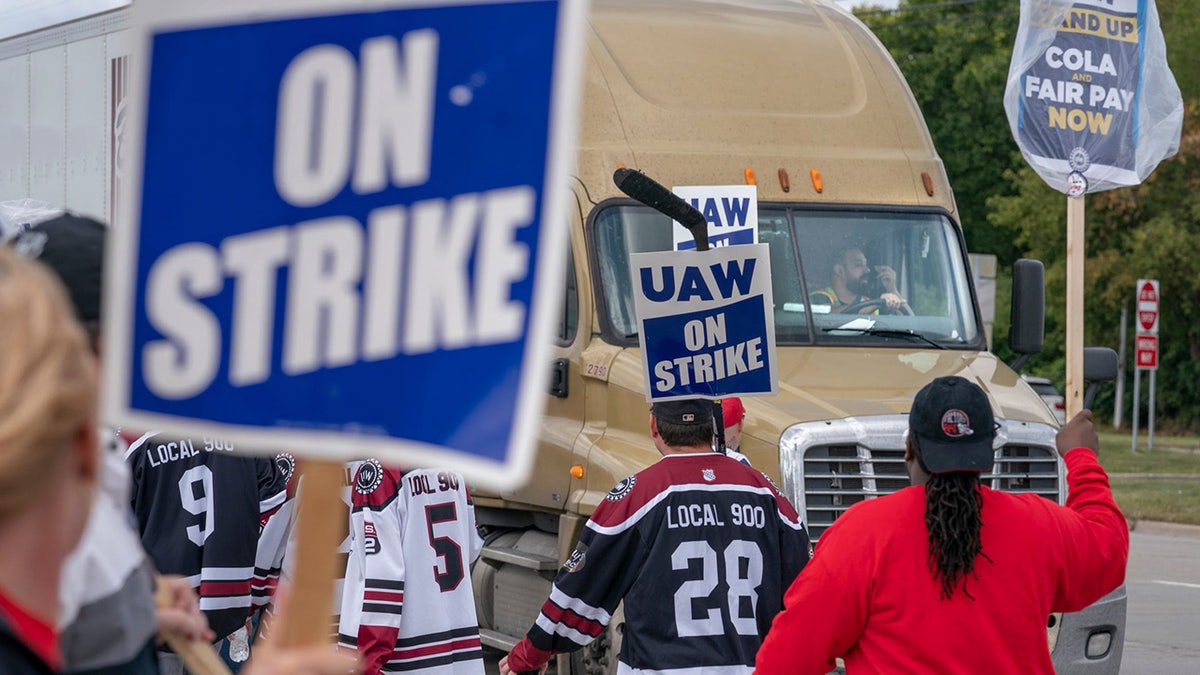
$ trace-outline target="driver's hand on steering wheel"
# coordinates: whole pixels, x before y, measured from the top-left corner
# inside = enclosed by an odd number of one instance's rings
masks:
[[[880,299],[886,302],[887,307],[890,309],[898,309],[906,304],[906,300],[896,293],[892,292],[886,292],[881,295]]]

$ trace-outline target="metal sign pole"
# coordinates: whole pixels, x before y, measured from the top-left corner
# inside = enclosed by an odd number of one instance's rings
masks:
[[[1128,307],[1124,303],[1122,304],[1119,328],[1118,371],[1115,388],[1115,393],[1113,417],[1113,429],[1119,429],[1122,423],[1125,377],[1124,367],[1126,350]]]
[[[1155,392],[1156,368],[1149,371],[1149,386],[1148,419],[1148,448],[1153,451],[1154,445],[1155,409]]]
[[[1132,420],[1131,451],[1136,452],[1137,448],[1140,394],[1139,390],[1140,380],[1140,369],[1135,366],[1134,375],[1132,410],[1131,414]]]

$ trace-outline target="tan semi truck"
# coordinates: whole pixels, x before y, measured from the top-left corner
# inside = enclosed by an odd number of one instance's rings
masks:
[[[935,377],[960,374],[987,391],[1001,425],[994,469],[983,478],[994,489],[1036,493],[1061,503],[1065,498],[1064,469],[1054,447],[1056,418],[1014,370],[988,352],[953,195],[917,104],[889,53],[865,26],[830,0],[695,2],[664,0],[592,0],[588,25],[577,172],[570,179],[574,199],[563,219],[572,240],[555,350],[556,359],[533,474],[525,487],[508,493],[476,495],[477,519],[491,531],[473,575],[485,644],[507,649],[528,630],[589,514],[618,481],[658,460],[648,433],[648,411],[628,255],[672,248],[671,219],[625,196],[614,184],[613,171],[622,166],[642,171],[667,186],[757,185],[759,240],[770,247],[779,383],[777,396],[745,399],[747,418],[742,450],[755,465],[775,478],[803,516],[814,541],[853,503],[896,491],[909,484],[902,459],[908,412],[915,392]],[[1048,618],[1048,633],[1059,673],[1118,673],[1126,618],[1123,588],[1081,613]],[[837,313],[808,301],[809,294],[829,286],[834,257],[849,247],[861,250],[872,264],[892,267],[909,308],[895,313],[876,306],[866,314]],[[1043,326],[1039,264],[1032,279],[1017,272],[1013,345],[1018,352],[1037,352]],[[614,673],[621,628],[619,615],[605,636],[579,654],[558,661],[576,673]]]
[[[770,245],[780,394],[745,400],[748,416],[742,449],[756,465],[774,477],[804,517],[815,541],[849,505],[908,485],[902,459],[906,417],[914,393],[936,376],[958,374],[986,389],[1002,424],[995,468],[985,479],[1001,490],[1032,491],[1060,502],[1066,497],[1062,466],[1054,451],[1055,417],[1015,372],[988,352],[952,193],[914,98],[886,50],[862,24],[828,0],[593,0],[588,23],[578,167],[570,181],[574,197],[561,225],[570,229],[570,248],[554,364],[534,473],[523,489],[477,497],[478,518],[489,530],[487,546],[473,573],[485,641],[496,648],[511,645],[528,629],[587,517],[615,483],[658,459],[648,435],[648,414],[628,263],[629,253],[671,248],[668,219],[622,194],[612,180],[619,165],[639,170],[669,186],[757,185],[759,240]],[[119,129],[122,123],[129,44],[128,0],[84,0],[70,17],[48,8],[45,18],[0,33],[0,200],[31,197],[111,221],[120,169]],[[1081,613],[1049,618],[1055,663],[1060,673],[1118,673],[1124,636],[1125,598],[1123,588]],[[892,266],[912,313],[854,316],[823,311],[806,298],[827,285],[834,254],[846,246],[859,247],[871,264]],[[1041,346],[1041,287],[1037,275],[1016,285],[1017,320],[1010,331],[1017,352],[1033,353]],[[619,616],[604,639],[562,664],[579,673],[612,673],[621,627]]]

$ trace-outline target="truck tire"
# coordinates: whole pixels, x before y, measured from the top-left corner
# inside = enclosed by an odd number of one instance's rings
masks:
[[[586,647],[570,654],[570,675],[615,675],[617,671],[617,658],[620,651],[622,638],[625,626],[622,602],[613,614],[607,630]]]

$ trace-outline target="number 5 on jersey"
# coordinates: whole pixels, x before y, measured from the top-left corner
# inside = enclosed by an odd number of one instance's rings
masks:
[[[455,590],[463,579],[465,567],[461,546],[448,535],[438,537],[438,530],[453,529],[453,528],[437,528],[438,525],[455,523],[457,519],[457,510],[454,502],[426,505],[426,519],[429,543],[441,561],[433,567],[435,580],[443,593]]]

